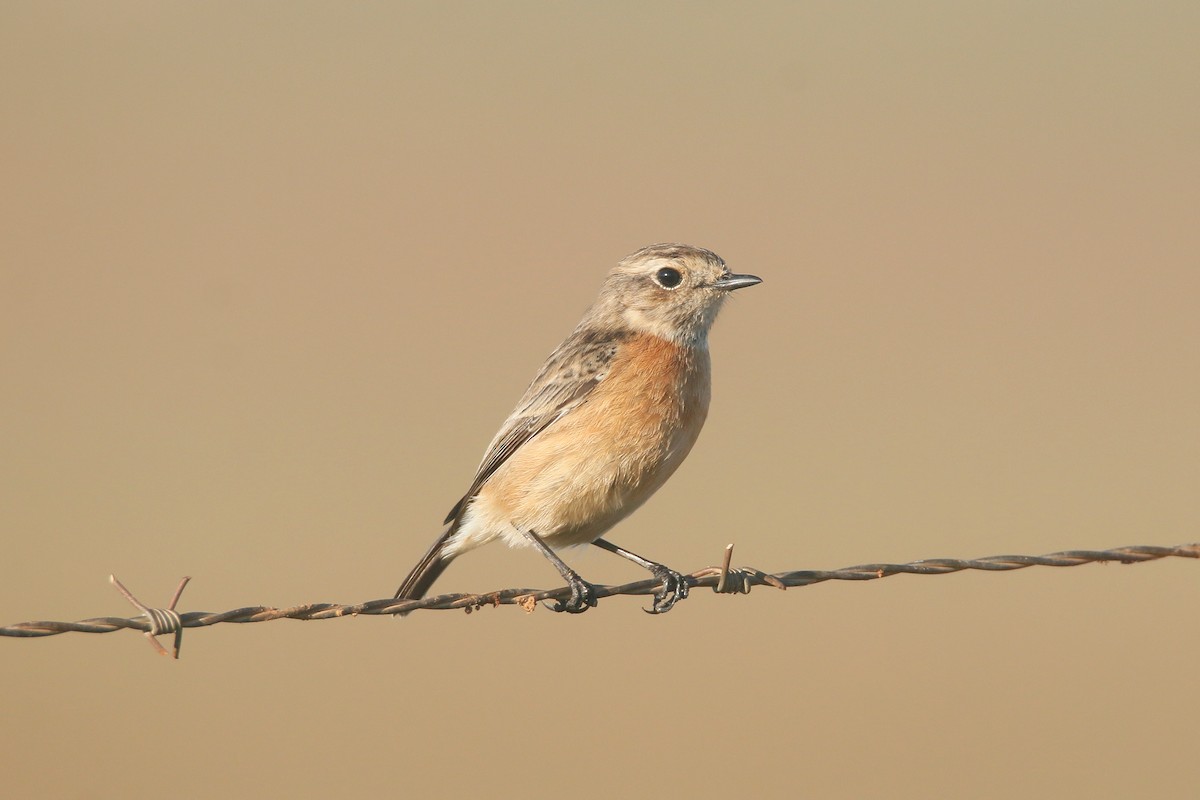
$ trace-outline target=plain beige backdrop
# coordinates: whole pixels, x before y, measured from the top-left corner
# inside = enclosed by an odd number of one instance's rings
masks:
[[[714,400],[707,429],[677,477],[611,538],[684,571],[715,563],[732,540],[738,561],[771,570],[1200,540],[1200,6],[1190,2],[838,3],[2,3],[0,7],[0,538],[0,622],[132,614],[105,581],[113,571],[149,603],[164,604],[180,575],[195,576],[180,605],[185,611],[389,597],[470,479],[482,450],[545,356],[573,326],[613,262],[641,245],[666,239],[702,245],[766,281],[728,304],[713,334]],[[639,599],[613,598],[582,617],[504,610],[206,628],[186,633],[182,661],[159,659],[136,633],[0,641],[0,768],[6,797],[614,797],[693,796],[1194,798],[1198,779],[1200,563],[1176,562],[909,578],[720,597],[702,590],[661,619],[642,614]],[[535,554],[490,547],[462,559],[438,586],[449,592],[558,584],[557,574]],[[592,581],[636,580],[639,570],[600,552],[570,556]]]

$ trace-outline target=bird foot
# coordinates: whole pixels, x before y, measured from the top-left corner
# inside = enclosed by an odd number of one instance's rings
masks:
[[[573,577],[568,577],[568,584],[571,590],[571,596],[565,601],[556,601],[555,605],[549,606],[552,611],[575,614],[582,613],[588,609],[597,605],[596,591],[594,586],[575,574]]]
[[[650,614],[660,614],[669,611],[679,601],[687,598],[689,590],[687,578],[681,574],[663,565],[657,565],[650,570],[662,583],[662,587],[654,596],[654,601],[651,608],[643,610]]]

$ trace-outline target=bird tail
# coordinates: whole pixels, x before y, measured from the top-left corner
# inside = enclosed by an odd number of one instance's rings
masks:
[[[395,599],[406,600],[414,600],[423,598],[435,582],[447,568],[455,556],[445,554],[445,547],[451,537],[457,530],[458,521],[454,520],[439,537],[403,581],[395,595]],[[402,617],[409,612],[402,612]]]

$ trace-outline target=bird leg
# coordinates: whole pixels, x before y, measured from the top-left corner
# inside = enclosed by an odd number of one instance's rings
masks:
[[[571,589],[571,596],[566,602],[558,601],[550,608],[556,612],[581,613],[597,605],[594,586],[583,579],[550,548],[541,537],[531,530],[521,530],[522,534],[554,565]]]
[[[686,577],[662,564],[647,559],[609,542],[603,539],[598,539],[592,543],[602,549],[627,559],[648,570],[662,582],[662,588],[654,596],[654,601],[651,609],[645,609],[647,613],[658,614],[667,612],[680,600],[688,597],[689,585]]]

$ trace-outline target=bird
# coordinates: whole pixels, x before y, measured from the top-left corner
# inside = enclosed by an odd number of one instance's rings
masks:
[[[711,373],[708,334],[724,302],[733,291],[763,282],[756,275],[732,273],[721,258],[708,249],[675,243],[645,246],[621,260],[609,273],[596,300],[566,339],[551,353],[489,445],[468,489],[446,516],[441,534],[403,581],[394,597],[399,600],[421,599],[454,559],[493,540],[537,550],[552,563],[570,588],[570,596],[550,607],[557,612],[581,613],[597,604],[596,589],[561,559],[555,550],[589,544],[623,557],[650,571],[661,583],[649,613],[664,613],[688,595],[688,581],[678,572],[607,541],[601,536],[639,507],[664,484],[690,452],[708,415]]]

